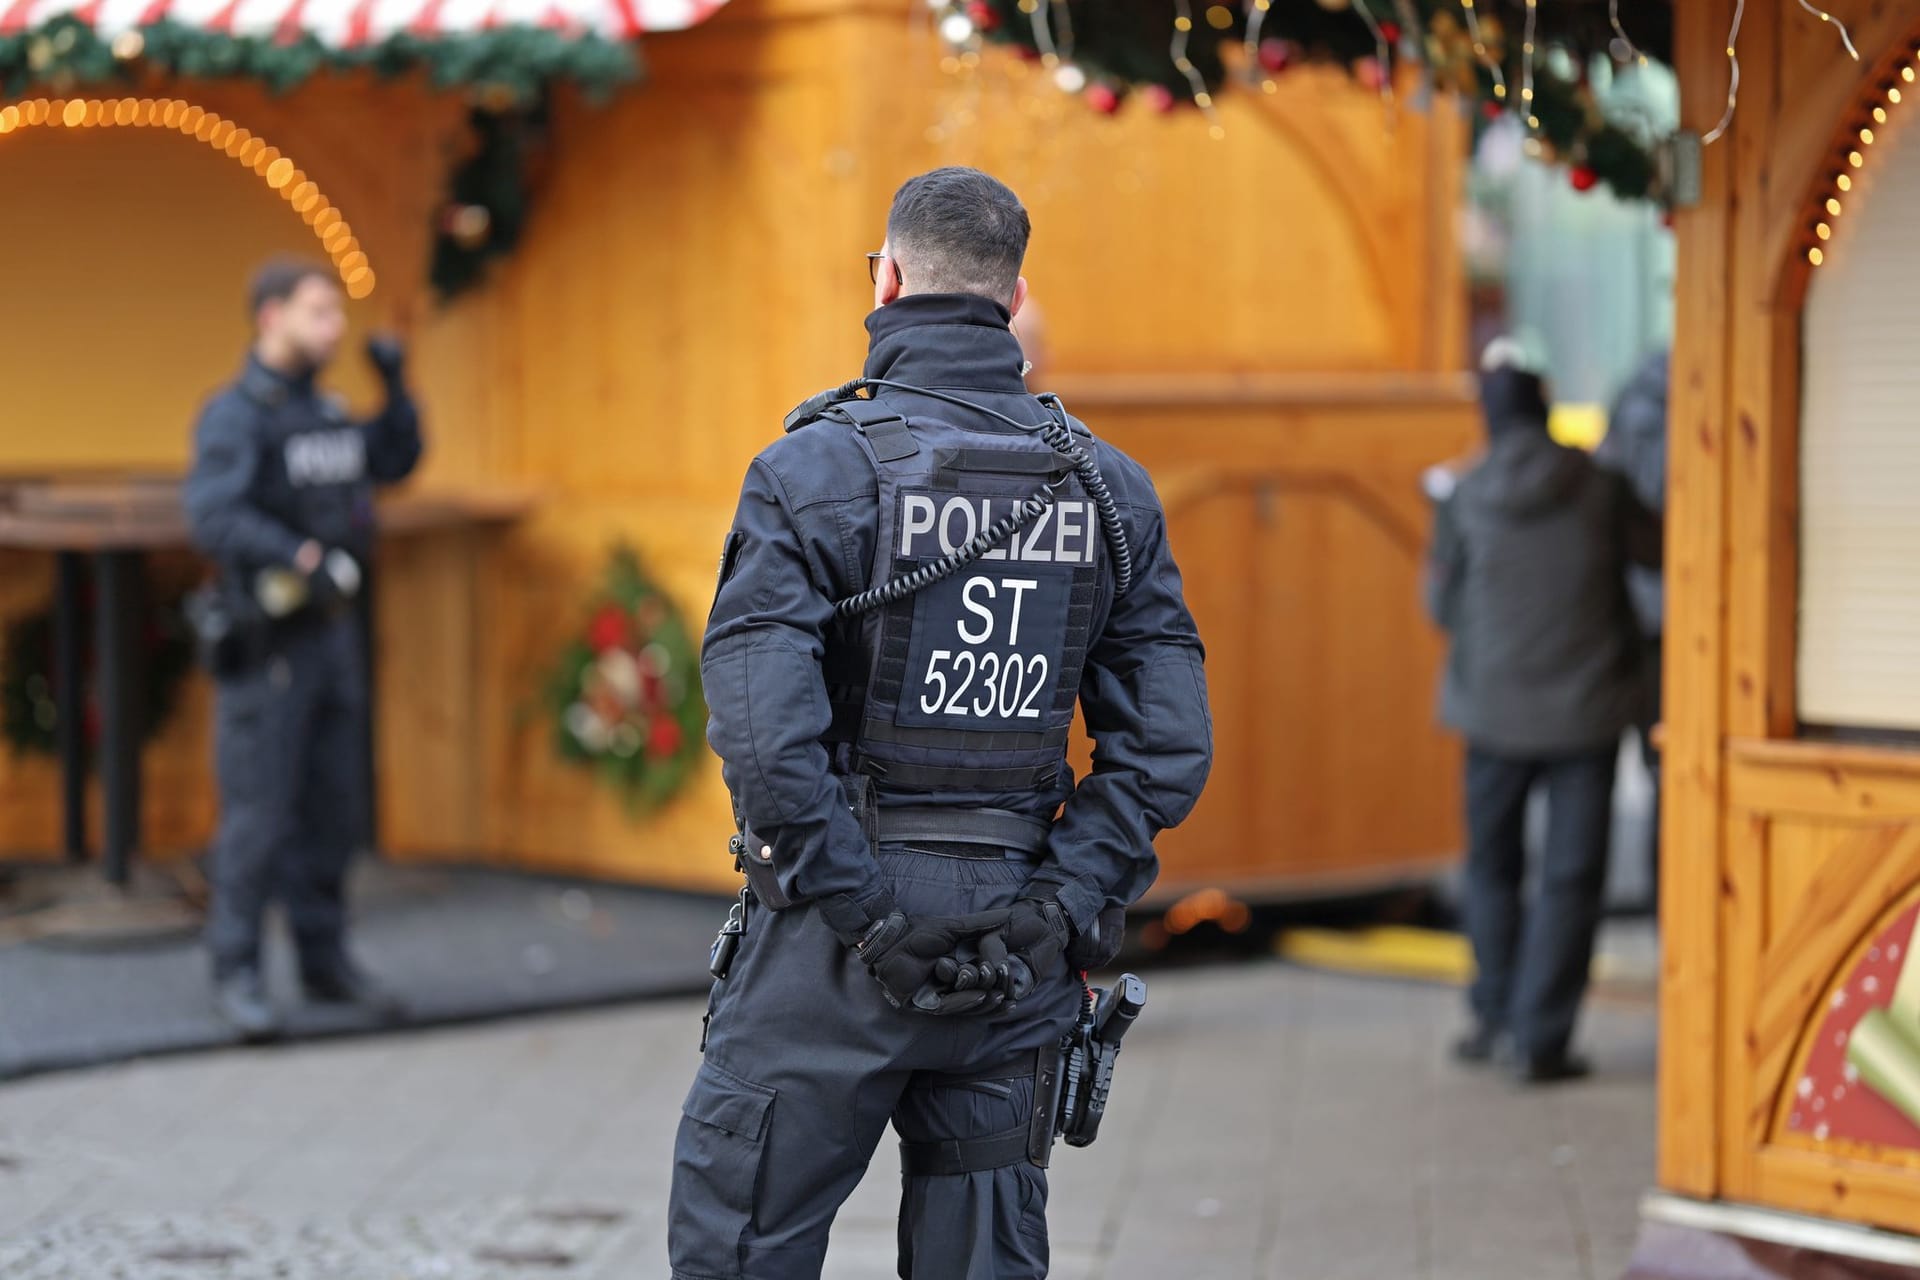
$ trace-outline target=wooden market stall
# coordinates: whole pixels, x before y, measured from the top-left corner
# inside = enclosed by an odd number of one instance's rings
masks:
[[[171,79],[139,90],[220,111],[295,159],[346,216],[380,280],[363,311],[410,327],[432,443],[420,485],[431,490],[526,489],[535,504],[516,524],[388,539],[379,561],[380,842],[398,857],[471,859],[699,888],[725,887],[727,807],[715,768],[700,766],[671,801],[648,811],[556,751],[550,673],[585,626],[610,547],[626,543],[696,634],[740,475],[792,402],[858,371],[869,288],[863,264],[899,180],[941,162],[979,163],[1008,179],[1030,203],[1036,228],[1028,274],[1047,317],[1054,384],[1078,414],[1149,463],[1165,493],[1175,543],[1211,654],[1221,764],[1201,811],[1165,847],[1168,894],[1214,884],[1285,893],[1431,871],[1457,851],[1457,753],[1431,722],[1439,646],[1417,612],[1425,513],[1418,474],[1471,442],[1459,261],[1451,236],[1466,134],[1452,105],[1394,112],[1338,74],[1309,68],[1219,107],[1220,139],[1197,112],[1162,120],[1142,101],[1108,116],[1056,87],[1048,70],[1003,54],[954,59],[908,0],[734,0],[692,29],[648,41],[646,81],[601,104],[561,86],[550,94],[525,235],[474,290],[441,307],[424,290],[429,226],[442,217],[469,104],[425,82],[322,73],[281,98],[246,83]],[[0,280],[26,272],[45,315],[34,344],[0,344],[0,378],[13,400],[0,439],[0,471],[183,466],[192,404],[241,351],[240,280],[259,254],[313,237],[257,176],[159,131],[43,128],[0,137],[0,173],[33,171],[0,194]],[[148,755],[169,785],[148,788],[148,832],[160,850],[197,847],[211,822],[203,696],[194,688]],[[59,810],[50,762],[0,753],[0,851],[51,850]],[[0,614],[44,601],[52,571],[38,560],[5,559]],[[74,261],[83,244],[106,257],[76,300],[53,263]],[[133,251],[111,233],[150,218],[167,252]],[[138,211],[115,193],[164,187],[178,197]]]
[[[1659,1182],[1669,1193],[1920,1233],[1920,968],[1914,957],[1920,903],[1920,572],[1915,429],[1920,420],[1915,227],[1920,223],[1920,18],[1911,5],[1834,4],[1860,53],[1857,63],[1791,0],[1749,0],[1739,34],[1740,94],[1725,137],[1704,150],[1704,198],[1679,216],[1680,272],[1671,407],[1662,1016]],[[1687,127],[1709,132],[1724,113],[1732,0],[1677,5],[1677,49]],[[1694,1218],[1741,1232],[1779,1232],[1779,1222]]]

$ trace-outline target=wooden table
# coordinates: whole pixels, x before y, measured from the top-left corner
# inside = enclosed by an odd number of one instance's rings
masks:
[[[37,549],[55,555],[54,696],[58,712],[56,735],[61,768],[64,847],[70,861],[88,858],[85,804],[86,761],[81,730],[86,637],[81,635],[80,606],[86,573],[91,567],[97,591],[93,638],[101,737],[101,774],[105,803],[102,866],[108,880],[123,883],[139,841],[141,717],[144,673],[138,627],[145,587],[144,558],[150,552],[191,548],[176,476],[46,476],[0,480],[0,548]],[[533,503],[530,494],[509,491],[400,493],[378,504],[378,526],[382,536],[406,535],[479,524],[505,524],[525,513]],[[357,612],[364,639],[371,640],[373,566],[369,565]],[[374,811],[371,697],[366,736],[368,814]]]

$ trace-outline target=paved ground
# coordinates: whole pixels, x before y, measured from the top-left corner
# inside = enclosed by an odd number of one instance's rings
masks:
[[[680,1099],[696,1063],[699,1004],[674,1002],[403,1036],[182,1057],[33,1079],[0,1088],[0,1278],[378,1280],[661,1276],[668,1157]],[[1059,1152],[1054,1171],[1055,1275],[1080,1280],[1240,1280],[1607,1280],[1623,1273],[1636,1230],[1635,1202],[1652,1173],[1654,1018],[1650,1000],[1598,1000],[1585,1023],[1600,1077],[1553,1092],[1521,1092],[1497,1076],[1462,1073],[1444,1059],[1459,997],[1445,989],[1331,976],[1260,962],[1155,975],[1150,1011],[1128,1042],[1113,1112],[1096,1148]],[[864,1280],[891,1276],[892,1156],[884,1151],[837,1226],[829,1277]]]

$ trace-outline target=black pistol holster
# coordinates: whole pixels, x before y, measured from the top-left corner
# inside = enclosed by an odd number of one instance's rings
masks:
[[[1033,1110],[1028,1122],[1015,1128],[971,1139],[924,1143],[901,1142],[902,1169],[907,1176],[942,1176],[990,1170],[1026,1161],[1040,1168],[1048,1168],[1055,1138],[1064,1138],[1069,1146],[1084,1147],[1094,1143],[1106,1109],[1121,1041],[1145,1005],[1146,984],[1134,974],[1123,974],[1112,989],[1090,988],[1080,1017],[1061,1042],[1019,1057],[994,1069],[940,1079],[943,1084],[958,1086],[1023,1079],[1030,1074],[1034,1082]]]

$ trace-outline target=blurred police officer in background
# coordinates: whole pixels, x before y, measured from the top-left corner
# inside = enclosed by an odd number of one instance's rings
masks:
[[[207,933],[219,1011],[242,1035],[270,1037],[280,1026],[261,979],[261,929],[265,905],[277,892],[287,911],[306,995],[316,1001],[362,1003],[390,1016],[398,1009],[352,962],[344,945],[344,880],[350,853],[366,832],[365,654],[352,610],[372,544],[372,486],[402,479],[412,471],[422,451],[417,412],[402,383],[403,349],[391,338],[369,341],[368,354],[385,387],[385,407],[368,421],[355,421],[315,380],[334,358],[347,330],[344,293],[325,264],[287,260],[263,266],[249,290],[255,344],[237,380],[213,396],[201,412],[184,500],[195,544],[219,565],[218,583],[201,602],[196,623],[216,681],[216,762],[221,821],[212,857],[212,896]]]
[[[1028,215],[1010,189],[974,169],[940,169],[907,182],[894,198],[883,249],[869,256],[875,292],[865,377],[805,402],[748,469],[702,654],[711,738],[742,819],[744,933],[721,942],[704,1052],[678,1132],[668,1235],[674,1277],[818,1277],[834,1214],[861,1178],[889,1119],[903,1141],[899,1274],[921,1280],[1039,1277],[1047,1272],[1045,1163],[1055,1134],[1044,1065],[1086,998],[1080,973],[1117,952],[1123,912],[1156,878],[1155,837],[1189,813],[1209,773],[1212,745],[1200,646],[1147,473],[1024,387],[1022,347],[1008,327],[1024,301]],[[1095,744],[1091,773],[1076,782],[1065,758],[1076,699]]]

